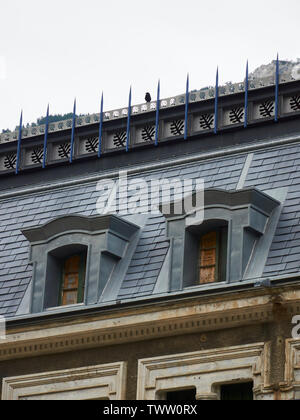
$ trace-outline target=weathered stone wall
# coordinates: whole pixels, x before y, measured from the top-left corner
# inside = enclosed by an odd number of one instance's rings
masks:
[[[99,348],[73,352],[0,362],[0,384],[4,377],[24,375],[77,368],[123,361],[127,361],[127,374],[126,399],[131,400],[136,399],[137,385],[137,376],[138,360],[147,358],[214,349],[258,343],[270,342],[270,360],[270,384],[275,384],[275,391],[278,384],[284,380],[285,355],[285,340],[291,338],[291,323],[279,314],[275,323],[260,324],[226,330],[213,331],[209,332],[163,338],[153,340]],[[281,396],[276,394],[279,399]]]

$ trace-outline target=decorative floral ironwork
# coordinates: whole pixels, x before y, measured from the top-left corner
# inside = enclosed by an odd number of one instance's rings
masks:
[[[155,134],[155,126],[145,126],[142,130],[142,134],[141,134],[143,142],[152,142],[154,140]]]
[[[244,108],[240,107],[236,107],[232,109],[231,108],[229,115],[230,122],[233,124],[241,123],[243,121],[244,113]]]
[[[126,143],[126,141],[127,133],[124,131],[121,131],[114,133],[113,138],[113,142],[114,146],[118,148],[121,147],[125,147]]]
[[[64,144],[60,144],[58,148],[58,154],[61,159],[69,159],[70,155],[71,147],[70,143],[62,143]]]
[[[212,114],[202,114],[199,121],[200,123],[200,128],[203,130],[208,130],[213,128],[214,120],[214,115]]]
[[[175,120],[171,122],[170,127],[171,134],[174,136],[183,135],[184,129],[184,121],[182,120]]]
[[[98,149],[99,143],[99,137],[90,137],[85,140],[85,148],[86,152],[91,153],[96,153]]]
[[[43,157],[43,147],[41,146],[36,146],[38,147],[34,147],[31,154],[31,160],[33,164],[38,164],[42,163]]]
[[[293,96],[290,100],[290,106],[293,111],[297,111],[300,110],[300,95],[297,95]]]
[[[274,112],[275,106],[273,101],[266,101],[261,104],[260,103],[259,109],[260,115],[263,117],[270,117],[272,116]]]
[[[4,161],[4,165],[6,169],[15,169],[16,167],[16,160],[17,158],[16,153],[15,153],[11,152],[13,153],[8,153],[5,157]]]

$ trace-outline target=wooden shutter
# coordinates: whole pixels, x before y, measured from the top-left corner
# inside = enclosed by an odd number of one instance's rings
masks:
[[[219,232],[212,232],[203,236],[200,241],[199,264],[199,280],[200,284],[211,283],[217,281],[218,277],[218,252]]]
[[[62,306],[71,305],[82,302],[83,301],[84,273],[85,269],[84,268],[85,266],[83,257],[81,255],[77,255],[69,258],[64,262],[62,283],[61,304]]]

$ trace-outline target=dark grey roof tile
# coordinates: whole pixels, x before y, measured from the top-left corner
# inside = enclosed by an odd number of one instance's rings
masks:
[[[27,267],[25,266],[19,266],[15,267],[9,269],[9,274],[21,273],[25,271]]]
[[[130,274],[143,273],[144,271],[142,266],[130,266],[127,272],[127,274]]]
[[[10,269],[8,268],[12,268],[16,266],[16,262],[14,261],[10,261],[12,262],[6,262],[3,266],[3,268]],[[2,271],[1,273],[3,274]]]
[[[161,263],[149,263],[151,264],[147,264],[146,269],[147,267],[147,271],[156,270],[160,270],[162,265]]]
[[[299,246],[293,246],[295,245],[294,242],[294,240],[290,245],[289,251],[289,255],[295,254],[299,255],[299,259],[300,257],[300,250]]]
[[[6,286],[6,283],[10,281],[15,280],[15,279],[17,275],[18,274],[3,274],[3,276],[1,272],[1,279],[5,284]]]
[[[280,220],[278,227],[278,229],[283,228],[289,228],[287,227],[291,228],[294,227],[295,223],[298,224],[299,222],[299,218],[293,218],[295,219],[285,220]]]
[[[157,279],[157,277],[146,277],[142,278],[142,279],[138,281],[138,286],[152,285],[156,283]]]
[[[163,240],[160,242],[156,243],[155,248],[155,250],[162,249],[170,248],[169,247],[169,242],[167,241],[163,241]]]
[[[154,285],[146,285],[148,286],[143,286],[139,288],[138,292],[139,294],[146,293],[148,294],[149,293],[151,294],[154,288]]]
[[[123,298],[125,298],[134,297],[137,292],[138,294],[139,287],[133,287],[135,288],[130,288],[126,289],[126,288],[120,290],[119,292],[118,299]]]
[[[160,271],[160,269],[156,269],[158,270],[154,270],[146,271],[144,274],[144,278],[155,277],[157,277],[159,275]]]
[[[142,259],[148,257],[149,253],[149,251],[144,251],[142,252],[135,252],[133,259],[133,260],[138,259]]]
[[[160,235],[161,231],[162,230],[158,228],[158,229],[148,232],[147,231],[143,231],[141,237],[142,239],[153,238],[154,238]]]
[[[298,258],[298,260],[291,262],[287,263],[286,268],[286,270],[299,271],[300,267],[300,261]]]
[[[16,299],[18,300],[13,299],[11,300],[6,300],[3,305],[3,308],[10,307],[19,303],[20,303],[20,300],[22,299]]]
[[[280,242],[285,241],[290,241],[294,239],[294,234],[287,234],[283,235],[279,235],[278,238],[276,235],[275,242],[280,241]]]
[[[132,267],[145,266],[143,265],[149,264],[150,260],[150,258],[145,258],[141,259],[137,259],[131,260],[131,267]]]
[[[20,282],[20,281],[17,277],[16,280],[12,280],[8,281],[5,282],[5,286],[9,288],[16,286],[19,286]]]
[[[164,255],[165,253],[165,249],[166,251],[167,247],[163,248],[160,248],[155,250],[151,250],[150,253],[151,253],[151,257],[154,258],[158,256]]]
[[[283,263],[287,263],[295,261],[299,261],[298,253],[299,254],[300,254],[300,250],[298,248],[298,252],[295,254],[291,254],[284,257],[283,257],[282,261]]]
[[[151,253],[151,258],[152,256],[151,261],[152,263],[156,263],[163,262],[165,259],[165,253],[162,255],[156,256],[154,257]]]
[[[27,283],[27,285],[23,285],[15,286],[9,288],[9,293],[21,293],[25,291],[27,289],[28,285]]]
[[[142,245],[144,246],[138,245],[138,246],[136,250],[138,251],[136,252],[144,252],[155,249],[156,245],[157,245],[156,243],[152,243],[152,244],[148,246],[149,245]]]
[[[0,296],[4,296],[3,299],[6,299],[6,296],[9,292],[9,287],[2,288],[4,287],[2,286],[0,290]]]
[[[283,262],[288,262],[284,260],[286,259],[284,258],[288,258],[286,257],[281,256],[279,257],[269,258],[268,261],[268,265],[274,265],[281,264]]]
[[[150,245],[154,242],[154,238],[152,237],[148,238],[141,238],[139,244],[141,246],[145,246]]]
[[[30,272],[27,277],[27,278],[22,279],[20,282],[20,287],[24,285],[26,285],[26,289],[31,279],[31,277]]]
[[[139,282],[137,281],[139,280],[134,280],[136,281],[124,281],[122,286],[122,290],[128,288],[133,288],[137,287]]]
[[[5,313],[6,317],[10,316],[14,316],[18,309],[21,302],[21,299],[16,299],[15,301],[14,299],[15,305],[13,306],[9,306],[11,307],[6,308],[6,312]]]
[[[285,266],[287,265],[284,264],[277,264],[279,265],[274,265],[268,266],[268,264],[265,268],[265,273],[274,272],[284,271],[285,270]]]

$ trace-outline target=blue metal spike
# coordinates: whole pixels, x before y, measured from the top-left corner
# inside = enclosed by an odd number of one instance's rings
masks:
[[[23,115],[23,109],[21,112],[20,120],[19,131],[18,140],[17,151],[16,162],[16,166],[15,173],[18,174],[19,170],[20,159],[21,155],[21,147],[22,133]]]
[[[127,127],[126,144],[126,152],[130,151],[129,150],[130,138],[130,133],[131,115],[131,105],[132,93],[132,89],[130,86],[129,99],[128,110]]]
[[[218,108],[219,90],[219,71],[217,67],[216,81],[215,96],[215,120],[214,133],[217,134],[218,130]]]
[[[49,130],[49,105],[48,103],[46,118],[45,130],[44,141],[43,159],[43,169],[46,167],[47,151],[48,132]]]
[[[188,139],[187,138],[188,132],[188,118],[189,100],[189,73],[187,76],[186,88],[186,92],[185,109],[185,123],[184,136],[184,140]]]
[[[158,146],[159,134],[159,121],[160,103],[160,79],[158,82],[157,95],[156,112],[156,118],[155,135],[155,146]]]
[[[276,81],[275,86],[276,84],[275,91],[275,122],[278,122],[279,110],[279,56],[277,53],[276,68]]]
[[[100,159],[102,152],[102,143],[103,125],[103,112],[104,98],[103,93],[102,91],[101,104],[100,115],[99,132],[99,143],[98,156]]]
[[[75,132],[76,114],[76,99],[75,97],[73,111],[72,128],[71,140],[70,157],[70,163],[72,163],[73,159],[74,142],[75,138]]]
[[[247,128],[248,124],[248,102],[249,84],[249,68],[248,61],[247,59],[246,71],[245,88],[245,114],[244,127]]]

